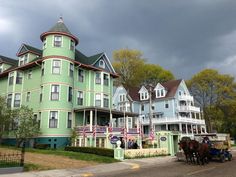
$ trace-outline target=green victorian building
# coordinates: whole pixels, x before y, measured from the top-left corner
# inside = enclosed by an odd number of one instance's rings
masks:
[[[112,110],[113,83],[114,79],[118,77],[105,53],[101,53],[88,57],[75,48],[79,43],[79,39],[70,32],[63,22],[61,17],[58,22],[48,31],[41,34],[40,38],[42,42],[42,50],[23,43],[17,53],[18,60],[16,60],[0,55],[0,96],[6,97],[7,105],[13,109],[25,105],[33,109],[35,119],[37,119],[40,127],[41,135],[34,138],[32,143],[47,144],[52,148],[64,147],[69,144],[70,139],[73,127],[77,133],[77,141],[72,142],[79,146],[84,146],[111,147],[109,139],[115,132],[120,135],[125,134],[124,129],[112,128],[112,122],[121,117],[134,115],[128,112],[124,113],[119,111]],[[6,136],[5,142],[10,143],[14,143],[14,137]],[[139,133],[133,130],[132,133]]]

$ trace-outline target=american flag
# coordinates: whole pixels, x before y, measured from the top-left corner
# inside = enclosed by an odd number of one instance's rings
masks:
[[[112,132],[113,131],[112,126],[110,126],[108,127],[108,131],[109,135],[108,137],[110,140],[113,135]]]
[[[85,139],[86,135],[85,128],[83,128],[83,136]]]
[[[124,139],[127,139],[127,129],[125,128],[123,129]]]
[[[151,128],[149,137],[151,141],[152,140],[153,142],[154,138],[154,133],[153,128]]]
[[[96,135],[96,124],[93,128],[93,137],[97,136]]]

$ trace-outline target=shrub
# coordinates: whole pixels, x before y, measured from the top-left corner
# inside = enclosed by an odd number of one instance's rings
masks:
[[[50,144],[36,144],[35,147],[37,149],[49,149],[50,148]]]
[[[75,147],[67,146],[66,148],[65,146],[65,151],[81,152],[86,153],[94,154],[103,156],[114,157],[114,150],[112,149],[103,148],[89,147]]]

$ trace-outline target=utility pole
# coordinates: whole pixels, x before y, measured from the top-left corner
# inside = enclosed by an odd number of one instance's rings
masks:
[[[153,141],[154,138],[154,135],[153,130],[154,132],[153,128],[152,117],[152,87],[153,86],[149,85],[149,115],[150,123],[149,121],[150,125],[149,123],[150,128],[149,131],[150,137]]]

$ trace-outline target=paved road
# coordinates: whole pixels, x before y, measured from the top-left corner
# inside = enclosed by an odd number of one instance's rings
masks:
[[[234,151],[233,155],[234,157],[232,161],[226,161],[225,163],[221,163],[217,161],[211,162],[208,164],[203,166],[197,165],[191,165],[187,164],[184,162],[176,162],[178,161],[152,166],[136,166],[138,167],[131,169],[133,170],[127,170],[116,172],[111,173],[113,174],[109,174],[103,173],[105,174],[94,175],[97,177],[116,177],[120,176],[125,177],[236,177],[236,154]]]

